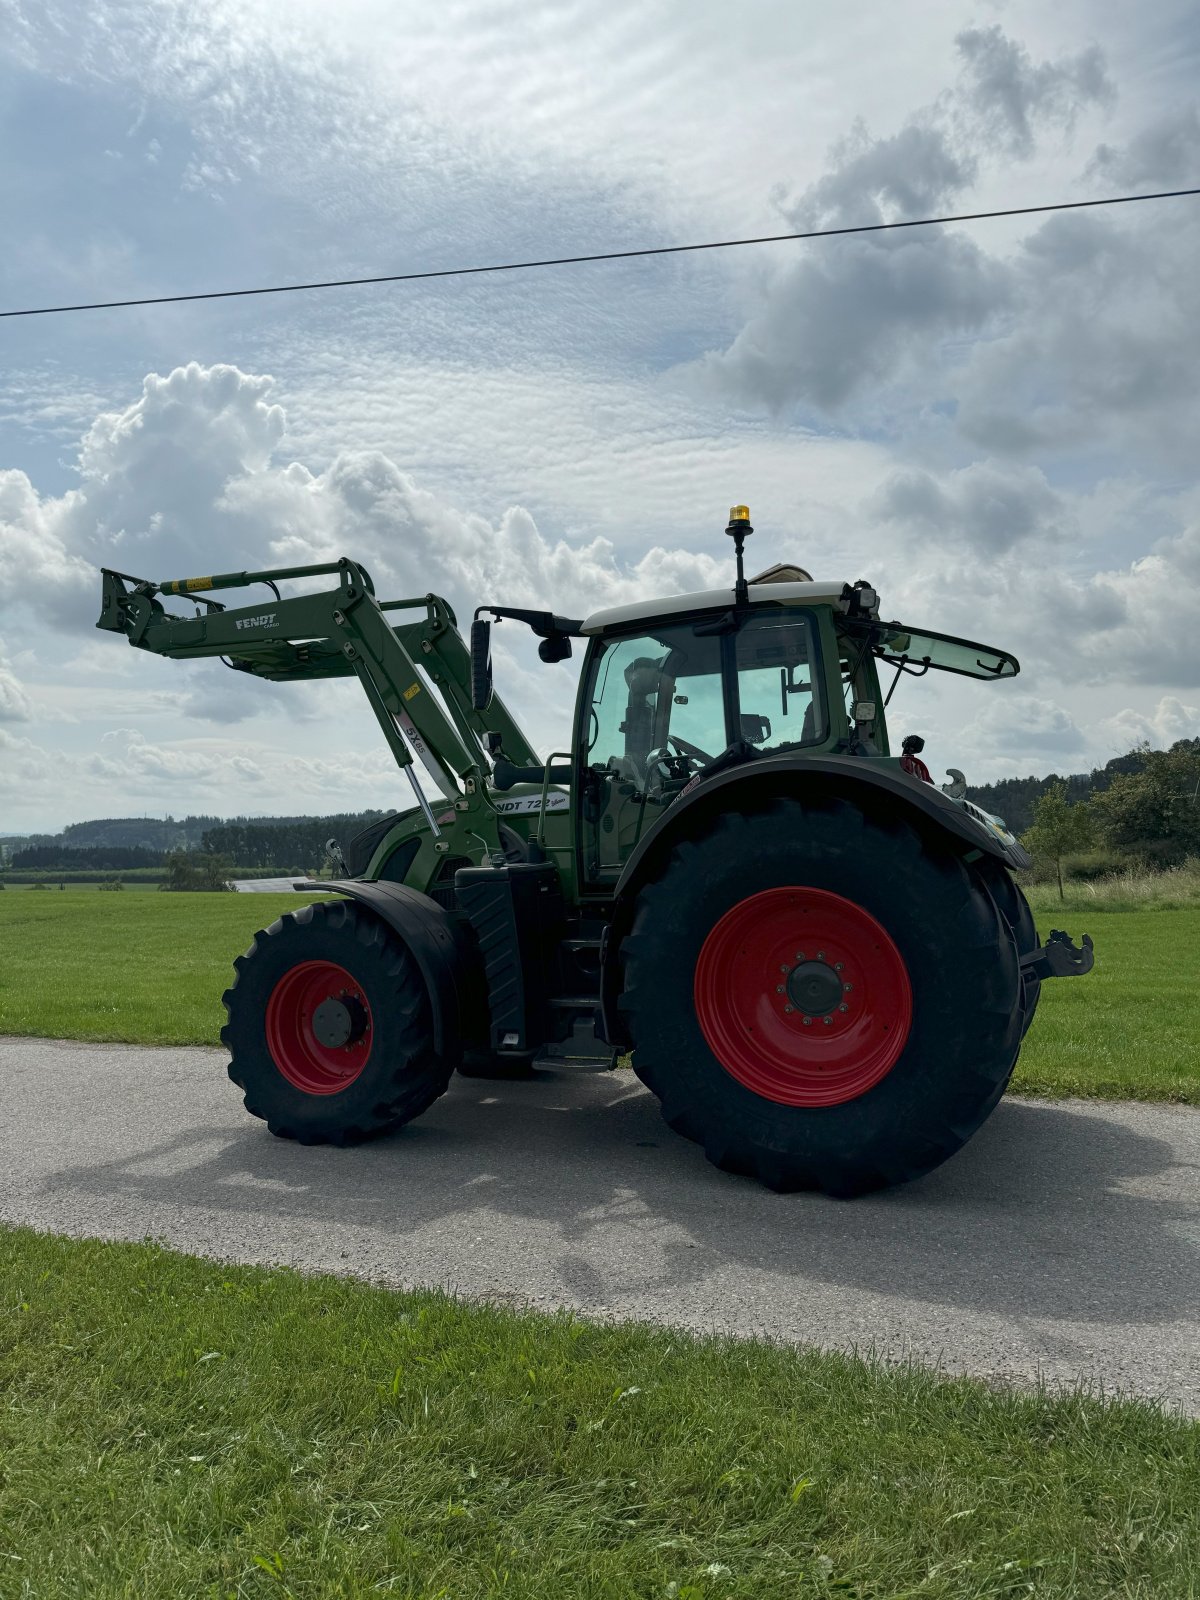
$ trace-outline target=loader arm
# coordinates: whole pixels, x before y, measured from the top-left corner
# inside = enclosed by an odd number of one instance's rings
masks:
[[[366,569],[345,558],[333,563],[153,583],[103,568],[100,628],[125,634],[131,645],[171,659],[222,658],[230,667],[276,682],[357,676],[398,766],[406,771],[434,832],[439,831],[410,770],[415,753],[441,793],[460,810],[476,814],[472,824],[492,849],[498,847],[495,816],[484,783],[489,754],[482,737],[492,734],[509,760],[536,764],[537,757],[514,719],[496,696],[485,713],[471,706],[469,655],[449,604],[437,595],[380,603]],[[260,583],[274,591],[258,604],[228,608],[208,595]],[[277,582],[336,576],[337,587],[281,598]],[[194,617],[169,613],[162,600],[178,596],[197,601]],[[393,625],[388,613],[419,612],[419,617]],[[425,680],[440,691],[446,710]]]

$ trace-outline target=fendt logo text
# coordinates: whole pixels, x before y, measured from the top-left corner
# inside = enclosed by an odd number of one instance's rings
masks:
[[[235,619],[235,627],[240,630],[275,624],[276,613],[267,613],[253,617],[241,619]]]

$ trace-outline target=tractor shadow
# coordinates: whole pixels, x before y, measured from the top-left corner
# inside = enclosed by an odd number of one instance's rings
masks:
[[[81,1193],[101,1202],[90,1211],[130,1237],[133,1221],[183,1247],[246,1260],[281,1260],[403,1282],[440,1282],[518,1300],[568,1301],[586,1310],[627,1309],[674,1318],[673,1307],[723,1323],[733,1283],[783,1287],[789,1299],[851,1289],[969,1313],[1144,1327],[1195,1314],[1200,1303],[1200,1184],[1197,1163],[1179,1153],[1200,1122],[1182,1111],[1175,1144],[1132,1130],[1110,1109],[1005,1100],[967,1148],[927,1179],[848,1203],[810,1194],[776,1195],[711,1168],[698,1148],[672,1134],[631,1074],[557,1070],[518,1083],[458,1079],[423,1119],[387,1139],[351,1150],[304,1148],[274,1138],[234,1107],[207,1126],[184,1127],[133,1155],[56,1170],[44,1185],[46,1194]]]

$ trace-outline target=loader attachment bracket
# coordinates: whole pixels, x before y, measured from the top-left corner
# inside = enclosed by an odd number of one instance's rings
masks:
[[[1065,931],[1052,930],[1045,945],[1023,956],[1020,963],[1022,973],[1045,980],[1052,978],[1078,976],[1088,973],[1094,965],[1093,942],[1090,936],[1083,934],[1081,948],[1076,946]]]

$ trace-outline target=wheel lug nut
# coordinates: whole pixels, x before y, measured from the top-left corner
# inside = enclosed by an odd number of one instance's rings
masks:
[[[843,985],[844,992],[851,992],[853,989],[853,984],[850,982],[845,982]]]
[[[844,964],[840,962],[836,962],[834,965],[834,971],[840,972],[843,970]]]
[[[781,964],[779,969],[781,973],[786,973],[790,970],[786,964]]]
[[[776,993],[781,994],[785,993],[785,986],[781,985],[776,985]]]
[[[786,1014],[791,1014],[794,1009],[789,1003],[784,1009]]]
[[[839,1004],[839,1012],[843,1013],[848,1012],[849,1007],[848,1007],[847,1003],[843,1002]]]
[[[819,961],[825,961],[825,952],[822,950],[818,950],[816,959]]]
[[[803,1026],[808,1027],[812,1025],[812,1018],[809,1016],[805,1016],[803,1019]]]
[[[830,1015],[828,1015],[823,1018],[823,1022],[825,1026],[831,1025],[833,1021],[833,1017]]]
[[[806,959],[804,950],[798,950],[796,953],[796,961],[802,961]]]

